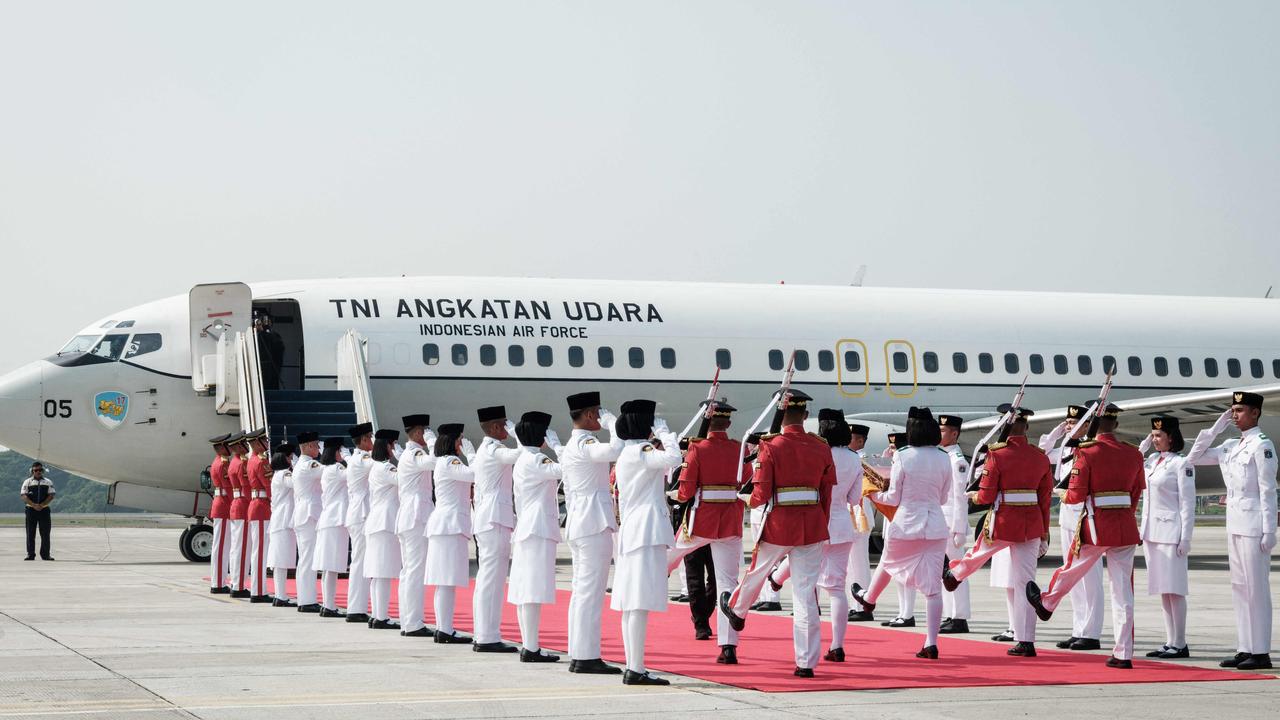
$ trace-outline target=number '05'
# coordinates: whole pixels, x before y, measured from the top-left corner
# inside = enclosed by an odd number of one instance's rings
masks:
[[[49,399],[44,401],[43,411],[44,416],[48,418],[70,418],[72,414],[71,400],[59,400]]]

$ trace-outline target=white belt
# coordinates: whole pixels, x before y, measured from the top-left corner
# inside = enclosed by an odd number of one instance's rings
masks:
[[[735,489],[731,486],[703,486],[701,490],[700,501],[714,503],[727,503],[734,502],[738,499]]]
[[[217,497],[225,496],[225,491],[220,488],[214,488],[214,496]]]
[[[233,498],[237,498],[237,499],[242,497],[241,491],[240,490],[237,490],[233,491]]]
[[[253,498],[267,498],[268,496],[267,492],[262,490],[253,490],[250,496]]]
[[[1114,495],[1093,495],[1093,503],[1096,508],[1127,508],[1131,507],[1132,501],[1128,493]]]
[[[817,504],[819,500],[819,495],[817,490],[813,488],[803,487],[785,487],[778,490],[775,495],[776,499],[775,504],[780,506],[791,505],[810,505]]]
[[[1039,505],[1038,496],[1036,492],[1015,491],[1001,493],[1001,504],[1005,506],[1026,506]]]

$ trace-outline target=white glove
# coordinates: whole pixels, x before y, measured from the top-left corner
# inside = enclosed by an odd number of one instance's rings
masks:
[[[1211,428],[1214,435],[1218,435],[1225,431],[1232,423],[1232,412],[1229,408],[1220,416]]]
[[[953,532],[951,535],[951,544],[956,547],[963,548],[967,540],[967,533],[961,532]]]
[[[612,433],[617,417],[606,409],[602,408],[600,410],[600,420],[603,427]]]
[[[461,448],[464,455],[469,459],[475,455],[475,448],[469,439],[463,438],[461,441]]]
[[[678,501],[679,487],[667,492],[666,495],[670,500],[674,501]]]
[[[652,429],[655,435],[660,435],[669,432],[669,427],[667,421],[663,418],[658,417],[653,421]]]
[[[1139,445],[1139,451],[1145,455],[1149,451],[1153,444],[1153,439],[1151,434],[1143,438]]]
[[[427,428],[424,432],[424,439],[427,451],[432,452],[438,436],[435,432]]]
[[[1270,553],[1276,544],[1276,536],[1274,532],[1261,535],[1260,547],[1263,552]]]
[[[546,433],[545,437],[545,441],[547,445],[558,453],[559,453],[563,446],[557,434],[554,430],[549,428]]]
[[[1049,548],[1049,544],[1047,540],[1041,539],[1038,547],[1037,558],[1042,558],[1047,555]]]
[[[514,422],[508,419],[504,426],[505,429],[509,435],[515,435],[516,426]]]
[[[1183,540],[1178,543],[1176,549],[1176,553],[1178,557],[1185,557],[1189,553],[1190,545],[1190,540]]]

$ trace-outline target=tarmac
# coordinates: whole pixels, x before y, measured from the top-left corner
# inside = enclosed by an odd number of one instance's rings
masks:
[[[718,714],[728,718],[971,718],[1047,716],[1235,717],[1272,715],[1280,704],[1280,682],[1216,682],[778,693],[760,693],[672,675],[670,688],[623,687],[618,677],[568,674],[565,665],[521,664],[511,655],[493,656],[248,603],[208,594],[207,566],[185,562],[177,552],[178,527],[60,526],[55,515],[53,562],[24,562],[23,529],[0,527],[0,718],[310,718],[478,718],[571,717],[644,718]],[[1223,528],[1198,527],[1193,547],[1189,628],[1190,664],[1211,667],[1234,651],[1235,632]],[[1004,591],[988,587],[985,569],[973,578],[972,638],[983,639],[1005,629]],[[1145,594],[1145,572],[1140,565],[1136,575],[1138,656],[1164,642],[1159,598]],[[1069,612],[1060,612],[1038,632],[1042,647],[1069,634]],[[1045,582],[1058,559],[1052,554],[1041,562],[1039,577]],[[564,556],[558,566],[559,586],[568,587],[570,565]],[[893,592],[886,593],[876,615],[891,617]],[[849,647],[850,662],[875,662]],[[1110,612],[1102,643],[1108,648]],[[1273,595],[1280,575],[1272,571]],[[1094,652],[1102,663],[1108,652]]]

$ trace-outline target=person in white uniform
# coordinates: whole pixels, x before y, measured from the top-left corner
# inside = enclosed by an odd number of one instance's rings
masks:
[[[367,626],[372,629],[399,629],[400,623],[390,620],[391,579],[398,578],[402,566],[399,540],[395,533],[399,504],[397,464],[393,449],[400,432],[381,428],[374,433],[374,442],[370,456],[372,463],[368,479],[369,509],[364,526],[366,544],[364,574],[369,578],[371,615]]]
[[[1144,453],[1152,447],[1157,451],[1147,456],[1144,464],[1146,481],[1139,528],[1147,569],[1148,591],[1149,595],[1160,595],[1166,628],[1166,641],[1161,648],[1147,653],[1148,657],[1171,659],[1190,657],[1186,636],[1188,581],[1188,559],[1195,522],[1195,468],[1179,455],[1185,445],[1178,418],[1170,416],[1151,417],[1151,433],[1139,447]]]
[[[324,440],[320,461],[323,469],[321,476],[321,509],[317,524],[316,547],[316,567],[321,573],[321,618],[345,617],[346,613],[337,607],[337,586],[338,576],[347,570],[348,546],[348,533],[345,522],[348,491],[346,483],[347,467],[342,455],[345,439],[341,437],[329,437]]]
[[[512,471],[516,522],[514,533],[513,559],[508,590],[508,602],[516,606],[522,645],[520,652],[520,662],[558,662],[559,657],[540,648],[539,631],[542,607],[556,602],[555,572],[556,568],[556,548],[561,539],[557,491],[562,474],[561,466],[542,453],[541,448],[548,443],[549,427],[552,415],[534,411],[525,413],[515,427],[515,433],[521,446],[520,453]]]
[[[569,672],[595,674],[620,674],[621,669],[603,662],[600,651],[601,625],[604,599],[614,547],[617,520],[610,484],[610,464],[617,460],[623,449],[623,442],[613,435],[614,416],[601,409],[599,392],[585,392],[568,396],[567,401],[573,426],[572,435],[562,447],[553,447],[560,459],[567,512],[565,531],[572,557],[572,591],[568,612]],[[602,422],[611,434],[611,442],[603,443],[593,434],[602,429]]]
[[[1220,417],[1211,428],[1201,431],[1188,454],[1187,462],[1192,465],[1219,464],[1227,491],[1226,510],[1229,564],[1237,627],[1237,654],[1220,662],[1221,666],[1242,669],[1271,669],[1270,648],[1272,628],[1272,604],[1269,577],[1272,551],[1276,543],[1277,505],[1276,485],[1277,463],[1275,445],[1258,427],[1264,398],[1256,393],[1238,391],[1233,393],[1231,408]],[[1232,423],[1242,434],[1211,449],[1210,444]]]
[[[401,635],[408,637],[432,637],[435,633],[424,624],[425,584],[428,547],[427,527],[434,508],[432,500],[433,476],[436,458],[428,449],[427,435],[430,418],[428,414],[412,414],[401,417],[407,439],[397,465],[399,508],[396,519],[396,534],[400,545],[401,565],[398,587],[398,601]]]
[[[1087,429],[1078,422],[1088,412],[1088,405],[1068,405],[1066,419],[1047,434],[1040,436],[1039,445],[1055,466],[1056,493],[1061,501],[1058,507],[1059,536],[1064,559],[1071,550],[1084,506],[1080,503],[1065,503],[1067,483],[1074,465],[1073,458],[1074,448],[1068,447],[1065,452],[1059,445],[1063,437],[1079,438]],[[1103,563],[1093,565],[1083,579],[1071,589],[1068,595],[1072,610],[1072,631],[1070,637],[1055,644],[1060,649],[1083,650],[1100,650],[1104,612],[1104,600]]]
[[[293,530],[294,505],[292,479],[292,463],[298,448],[291,443],[280,443],[274,449],[270,462],[273,473],[271,481],[271,516],[268,526],[270,539],[267,545],[268,564],[272,569],[274,597],[271,604],[275,607],[296,607],[296,603],[287,594],[287,580],[288,570],[296,566],[296,542]]]
[[[940,428],[929,409],[912,407],[908,413],[906,436],[908,447],[896,452],[888,488],[873,494],[874,501],[897,509],[887,531],[886,546],[870,585],[864,593],[860,585],[852,588],[854,601],[867,610],[874,610],[877,599],[892,578],[907,587],[923,593],[926,598],[926,634],[924,647],[915,655],[919,658],[938,659],[937,637],[942,615],[942,573],[949,531],[942,508],[951,498],[953,476],[949,456],[936,446],[941,440]]]
[[[915,589],[902,582],[895,582],[896,588],[897,609],[896,614],[892,619],[880,622],[881,626],[894,627],[915,627],[914,609],[916,597]],[[906,433],[888,433],[889,445],[881,456],[890,459],[891,466],[897,464],[897,452],[908,447],[906,440]],[[895,535],[887,531],[893,521],[886,516],[884,526],[882,530],[882,542],[881,561],[888,552],[891,539]]]
[[[967,497],[969,461],[958,443],[963,420],[960,416],[939,414],[938,419],[942,439],[939,447],[948,454],[952,469],[952,499],[943,506],[944,516],[950,529],[947,550],[948,559],[957,559],[965,555],[970,529],[968,521],[969,502]],[[953,591],[943,591],[943,619],[939,629],[940,634],[965,634],[969,632],[968,620],[971,612],[969,583],[965,580]]]
[[[772,582],[766,582],[761,588],[758,600],[749,609],[754,612],[776,612],[782,610],[781,599],[781,585],[776,585]],[[762,530],[762,526],[767,514],[766,508],[762,507],[749,509],[749,522],[754,537],[759,537]]]
[[[513,466],[523,453],[519,448],[508,448],[504,444],[516,427],[508,421],[504,406],[493,406],[479,409],[477,414],[484,437],[476,451],[475,458],[471,465],[474,472],[474,530],[477,547],[478,566],[473,597],[474,639],[473,650],[477,652],[515,653],[519,649],[514,645],[503,642],[501,636],[501,622],[504,588],[510,566],[512,534],[516,523],[513,494]]]
[[[323,469],[317,459],[320,454],[319,433],[306,431],[296,435],[300,454],[293,468],[294,510],[294,530],[298,547],[298,556],[295,578],[298,613],[319,613],[321,608],[317,600],[317,579],[315,559],[317,524],[321,509],[321,478]]]
[[[637,400],[622,403],[615,433],[626,444],[615,465],[621,522],[619,527],[617,564],[611,602],[612,609],[620,611],[626,667],[622,680],[625,685],[670,685],[669,680],[649,675],[644,664],[648,616],[650,612],[665,612],[667,605],[667,552],[676,545],[665,490],[667,473],[682,463],[677,437],[669,430],[665,421],[655,418],[656,404],[653,400]],[[656,436],[661,446],[649,440]]]
[[[874,504],[863,495],[858,505],[851,509],[853,517],[853,540],[851,546],[847,575],[847,579],[864,587],[868,585],[871,577],[870,554],[870,539],[876,523],[876,515]],[[860,489],[864,472],[862,463],[866,441],[870,430],[868,426],[854,423],[849,425],[850,433],[850,441],[848,447],[857,458],[857,465],[854,471],[856,484]],[[874,613],[854,607],[849,610],[847,615],[849,622],[874,622]]]
[[[457,588],[469,586],[469,548],[473,536],[471,495],[475,472],[462,460],[465,455],[469,460],[475,455],[469,444],[463,437],[464,425],[455,423],[440,425],[433,452],[437,458],[434,473],[436,506],[427,523],[428,546],[427,551],[426,584],[434,586],[434,607],[437,626],[433,641],[444,644],[471,644],[472,637],[461,635],[455,630],[454,617]]]
[[[373,445],[373,426],[370,421],[349,428],[348,432],[355,446],[347,460],[346,486],[347,490],[346,516],[344,523],[349,535],[351,547],[351,555],[348,578],[346,623],[369,623],[369,582],[365,572],[366,540],[364,530],[365,521],[369,513],[369,475],[374,463],[370,456]]]

